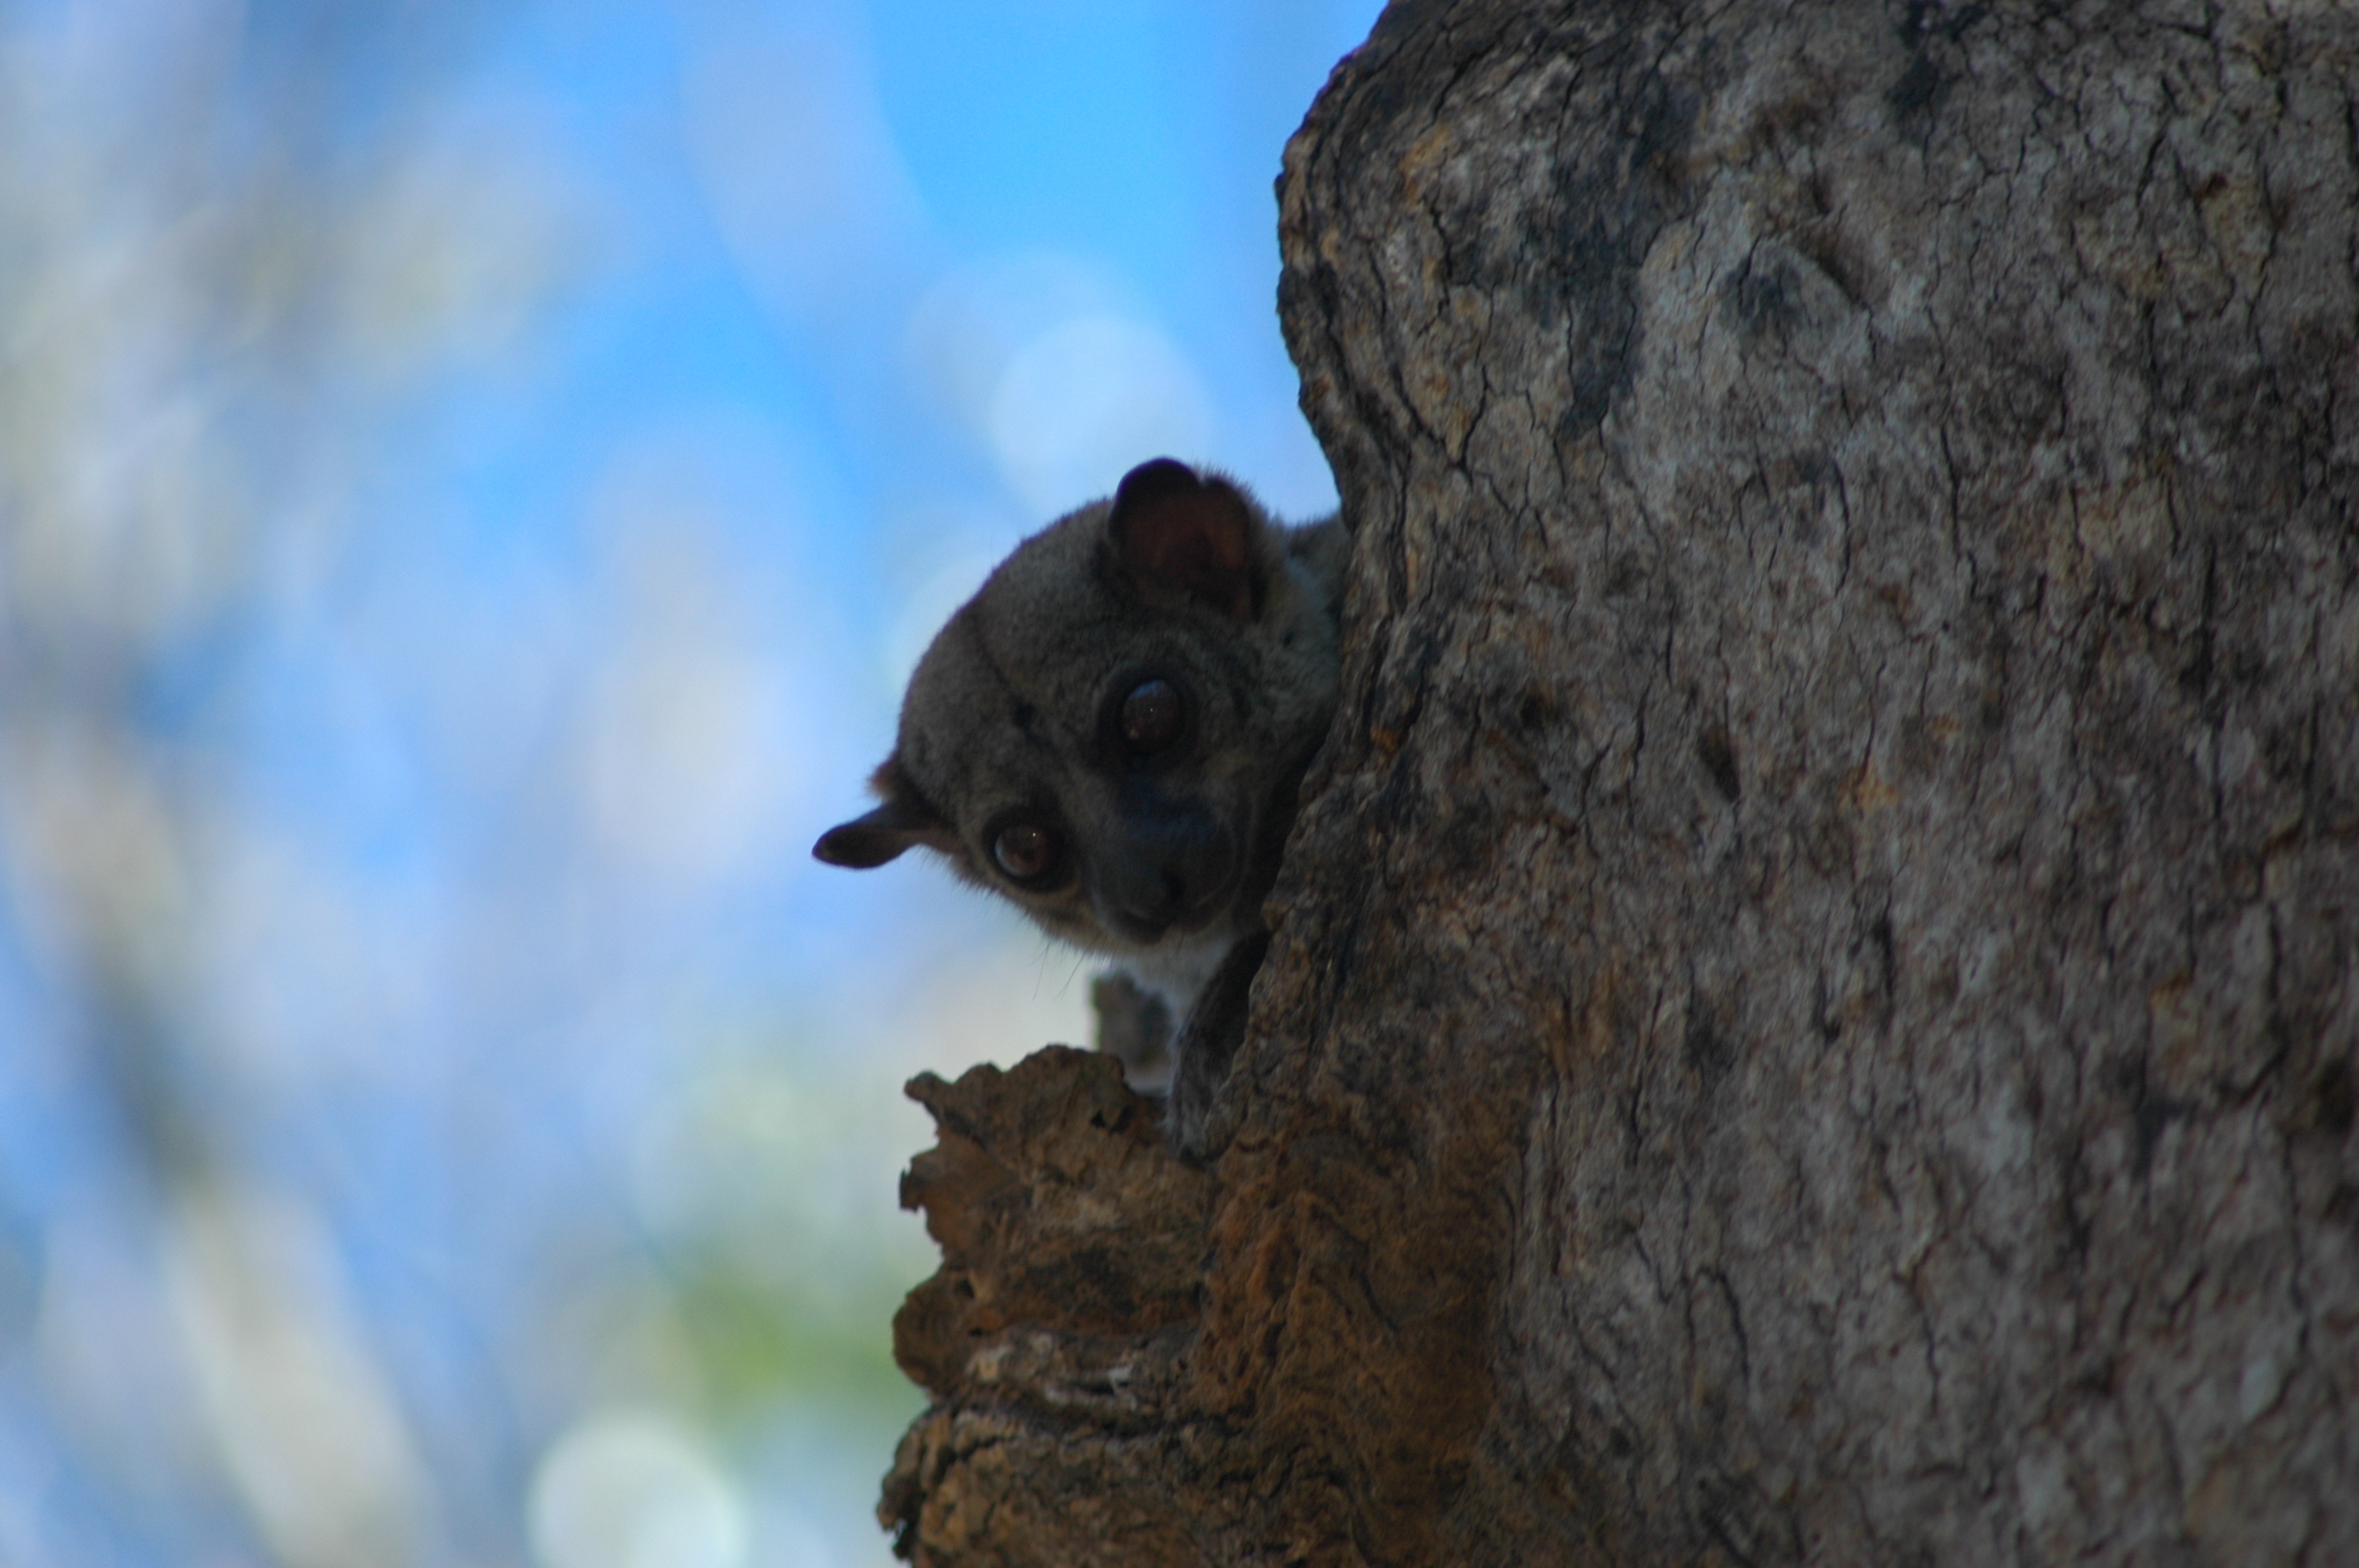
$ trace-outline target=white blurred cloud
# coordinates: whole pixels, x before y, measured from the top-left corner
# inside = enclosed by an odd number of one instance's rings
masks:
[[[1024,347],[1061,324],[1082,317],[1121,312],[1125,297],[1111,277],[1078,258],[1056,251],[1030,250],[998,254],[953,269],[934,282],[911,311],[906,340],[918,377],[954,416],[980,435],[987,425],[992,400],[1009,363]]]
[[[739,1568],[746,1554],[747,1519],[738,1490],[696,1438],[674,1421],[655,1413],[619,1411],[594,1416],[571,1429],[542,1458],[532,1487],[529,1521],[532,1545],[542,1568]]]
[[[353,352],[346,361],[389,380],[415,374],[445,355],[459,362],[484,363],[517,348],[530,321],[592,253],[598,226],[576,173],[549,146],[549,132],[520,105],[484,104],[409,152],[360,197],[348,229],[341,233],[343,331]]]
[[[593,828],[600,845],[652,870],[698,881],[719,874],[762,837],[784,783],[785,750],[770,743],[771,717],[780,705],[781,683],[767,664],[683,623],[647,629],[639,644],[621,651],[597,685],[587,743],[585,781]]]
[[[1039,522],[1108,492],[1130,467],[1158,454],[1203,460],[1214,440],[1212,410],[1197,370],[1184,351],[1128,302],[1114,281],[1077,258],[1048,251],[1003,254],[951,274],[929,289],[911,314],[907,339],[920,378],[991,453],[1009,487]]]
[[[1010,485],[1045,518],[1109,492],[1123,473],[1140,460],[1161,454],[1199,460],[1211,441],[1211,408],[1189,360],[1164,333],[1141,322],[1111,316],[1091,316],[1062,323],[1027,344],[1010,360],[992,395],[988,426],[993,450]]]
[[[695,38],[683,78],[683,113],[690,157],[730,251],[756,297],[803,331],[857,330],[884,277],[908,267],[926,229],[923,207],[878,103],[864,49],[846,24],[807,16],[790,27],[738,15]]]
[[[583,708],[582,781],[591,838],[606,853],[657,880],[689,887],[766,870],[817,746],[821,703],[810,691],[810,639],[822,633],[817,607],[799,600],[804,579],[790,572],[752,572],[739,537],[756,518],[770,525],[801,510],[796,484],[758,426],[718,416],[643,437],[614,460],[592,504],[614,603]]]
[[[187,1184],[177,1193],[165,1249],[165,1290],[207,1418],[245,1504],[278,1561],[293,1568],[391,1568],[415,1560],[419,1534],[434,1511],[429,1481],[393,1394],[364,1343],[328,1236],[311,1215],[288,1196],[233,1183]]]

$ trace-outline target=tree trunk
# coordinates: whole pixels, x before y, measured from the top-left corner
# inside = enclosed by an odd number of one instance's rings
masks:
[[[945,1135],[910,1178],[949,1255],[901,1321],[903,1361],[940,1401],[906,1441],[885,1509],[921,1563],[2359,1562],[2359,15],[2321,6],[1394,3],[1291,143],[1281,184],[1284,324],[1356,536],[1343,704],[1289,849],[1276,937],[1223,1104],[1232,1141],[1201,1176],[1169,1160],[1108,1060],[1068,1053],[926,1089]]]

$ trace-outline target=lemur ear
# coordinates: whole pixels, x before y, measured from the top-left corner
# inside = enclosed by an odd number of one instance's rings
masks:
[[[1162,457],[1133,468],[1117,487],[1108,519],[1108,538],[1136,583],[1149,592],[1175,592],[1205,603],[1239,622],[1251,620],[1258,611],[1259,587],[1252,546],[1257,524],[1242,494],[1223,480],[1204,478],[1176,460]]]
[[[871,781],[872,789],[884,797],[883,804],[864,815],[830,828],[817,842],[812,852],[820,861],[847,869],[866,870],[888,863],[913,847],[949,848],[953,840],[950,826],[918,793],[902,768],[897,752],[877,769]]]

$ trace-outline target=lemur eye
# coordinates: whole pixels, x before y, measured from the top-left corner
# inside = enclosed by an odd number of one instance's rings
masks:
[[[1152,678],[1131,690],[1120,709],[1120,727],[1125,741],[1138,756],[1147,757],[1164,751],[1179,740],[1184,722],[1183,706],[1178,689],[1169,681]]]
[[[1053,830],[1035,821],[1020,819],[1001,827],[992,841],[993,859],[1006,875],[1022,883],[1044,879],[1058,867],[1060,847],[1059,837]]]

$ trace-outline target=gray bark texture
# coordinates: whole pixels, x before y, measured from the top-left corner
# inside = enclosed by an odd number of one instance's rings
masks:
[[[1356,537],[1342,711],[1306,789],[1246,1037],[1220,1104],[1226,1151],[1203,1173],[1173,1161],[1110,1059],[1070,1051],[921,1088],[944,1132],[909,1178],[947,1253],[900,1323],[902,1360],[938,1399],[904,1444],[883,1511],[920,1563],[2359,1563],[2359,12],[2322,5],[1395,2],[1290,143],[1281,185],[1284,326]]]

